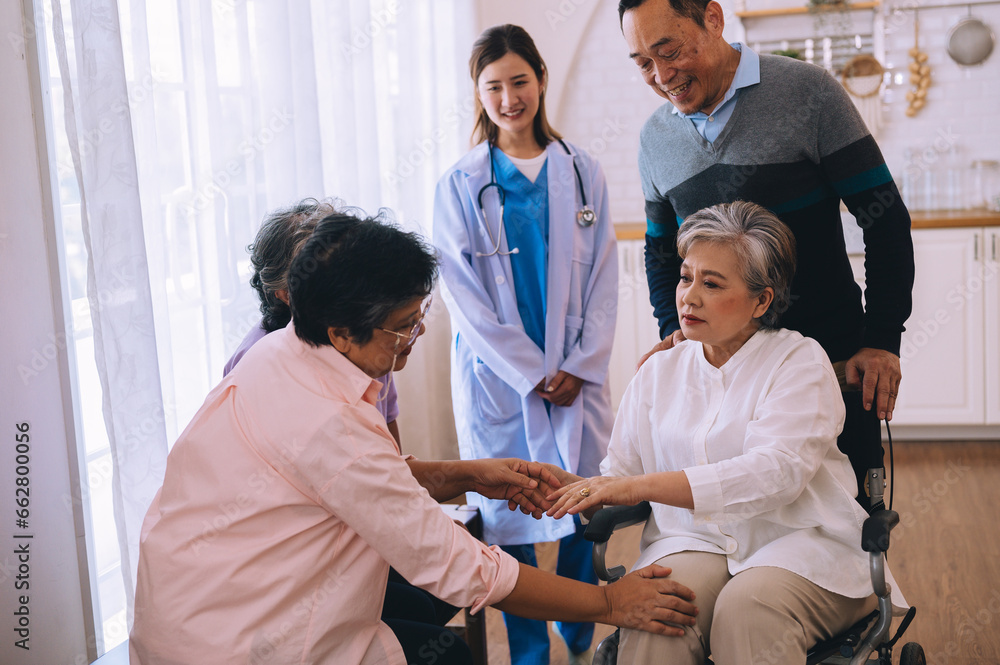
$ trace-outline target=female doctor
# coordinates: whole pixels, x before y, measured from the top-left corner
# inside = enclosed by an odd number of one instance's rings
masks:
[[[550,464],[583,477],[596,471],[605,454],[613,423],[607,379],[617,308],[617,253],[603,172],[597,162],[562,138],[547,123],[544,107],[546,68],[530,36],[519,26],[505,25],[487,29],[476,42],[469,62],[479,111],[472,141],[478,144],[440,179],[436,193],[433,238],[441,253],[441,272],[455,339],[452,348],[452,396],[462,459],[517,457]],[[500,545],[521,562],[536,565],[533,543],[560,540],[557,574],[594,583],[590,543],[583,539],[579,521],[536,520],[507,510],[507,506],[469,496],[483,513],[486,541]],[[546,623],[505,615],[513,665],[549,663],[549,643]],[[587,657],[594,624],[556,624],[569,650],[570,664]]]

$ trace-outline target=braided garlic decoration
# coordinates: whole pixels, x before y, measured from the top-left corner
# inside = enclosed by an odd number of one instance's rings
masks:
[[[915,16],[914,29],[915,34],[914,45],[908,52],[913,61],[909,64],[910,82],[915,88],[905,93],[909,105],[905,112],[907,117],[913,117],[925,106],[927,92],[931,82],[930,67],[926,62],[929,55],[919,49],[918,38],[918,23]]]

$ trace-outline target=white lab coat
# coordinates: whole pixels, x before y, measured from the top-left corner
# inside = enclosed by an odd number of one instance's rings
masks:
[[[582,205],[572,159],[556,141],[546,148],[549,207],[549,242],[544,353],[525,333],[517,307],[509,256],[477,257],[476,252],[490,253],[494,247],[477,202],[478,191],[490,181],[489,153],[485,141],[467,154],[441,178],[436,191],[432,241],[440,250],[443,289],[455,337],[451,352],[453,404],[462,459],[513,457],[551,463],[583,476],[597,475],[610,438],[613,422],[607,377],[616,321],[618,289],[617,253],[604,176],[598,163],[572,145],[588,201],[598,216],[592,227],[579,226],[575,216]],[[553,541],[574,532],[572,520],[535,519],[508,510],[505,502],[487,500],[471,493],[467,499],[483,511],[486,542],[507,545]],[[542,399],[532,390],[541,380],[552,381],[559,369],[586,381],[572,407],[551,406],[551,417]],[[483,197],[493,236],[497,237],[500,212],[497,197],[492,193]],[[505,235],[501,237],[501,251],[508,251]]]

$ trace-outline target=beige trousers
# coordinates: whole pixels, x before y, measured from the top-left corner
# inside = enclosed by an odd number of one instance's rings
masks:
[[[671,578],[693,590],[697,596],[694,603],[699,609],[696,627],[686,627],[682,637],[663,636],[623,628],[617,665],[646,665],[654,663],[668,663],[672,665],[703,665],[708,655],[716,665],[803,665],[808,648],[846,629],[876,608],[876,595],[861,599],[848,598],[828,591],[792,572],[774,567],[752,568],[733,576],[728,573],[726,556],[699,552],[683,552],[661,558],[655,563],[672,569]]]

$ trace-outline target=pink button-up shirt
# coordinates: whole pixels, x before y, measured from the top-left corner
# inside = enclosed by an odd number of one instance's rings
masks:
[[[379,621],[390,564],[414,584],[453,604],[478,609],[507,597],[519,574],[516,561],[496,548],[487,548],[446,516],[409,470],[374,403],[380,386],[332,347],[314,348],[297,339],[292,325],[261,340],[210,394],[169,454],[164,485],[154,500],[142,527],[134,625],[129,646],[132,665],[262,663],[405,664],[404,653],[388,627]]]

